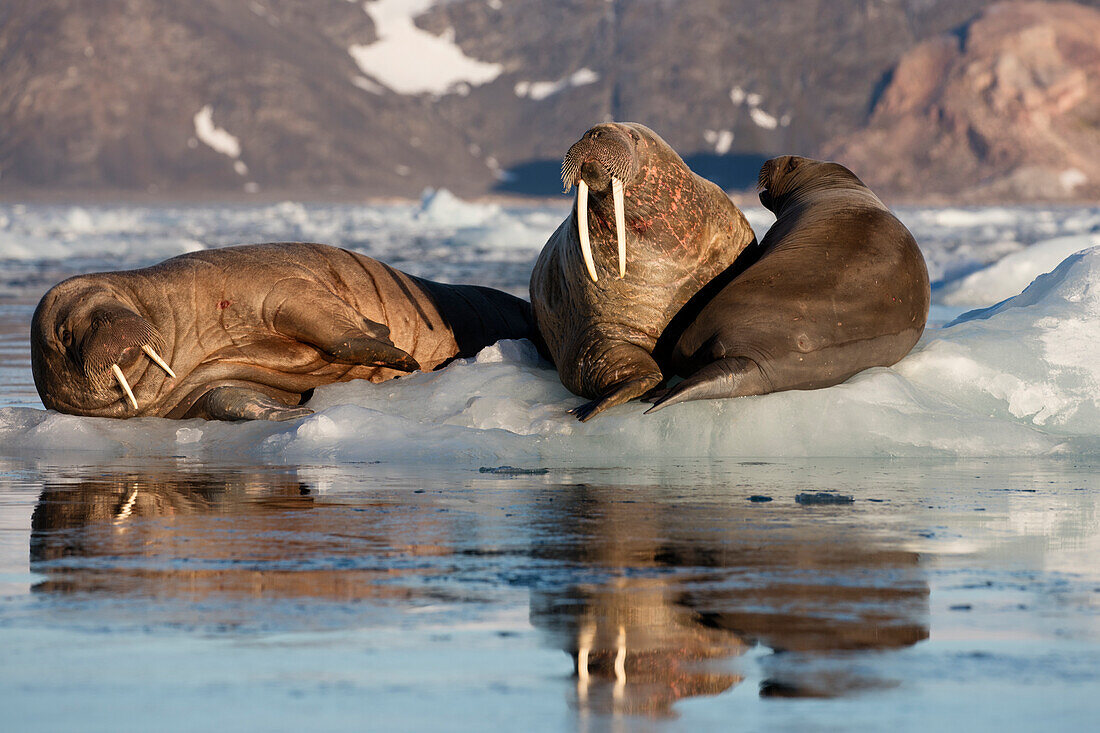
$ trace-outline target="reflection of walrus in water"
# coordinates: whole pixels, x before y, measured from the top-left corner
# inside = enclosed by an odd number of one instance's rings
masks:
[[[456,357],[466,357],[499,340],[533,336],[530,305],[518,298],[486,287],[441,284],[407,275],[363,255],[319,244],[287,243],[232,247],[183,255],[141,270],[94,274],[69,278],[46,293],[34,314],[31,337],[32,371],[45,407],[72,414],[114,417],[152,416],[222,419],[292,419],[312,412],[301,405],[314,387],[358,378],[378,382],[418,369],[432,370]]]
[[[574,210],[547,242],[532,272],[530,293],[538,328],[565,387],[593,401],[571,411],[583,421],[614,405],[639,397],[662,381],[661,371],[651,355],[662,331],[683,305],[713,278],[727,268],[755,239],[747,220],[719,187],[693,173],[671,147],[643,125],[610,123],[595,126],[569,149],[563,163],[563,184],[578,188]]]
[[[601,500],[607,492],[582,486],[554,486],[556,524],[569,529],[558,544],[543,539],[535,549],[536,556],[583,566],[590,580],[556,588],[540,583],[531,595],[531,621],[573,657],[576,666],[578,704],[585,709],[666,716],[676,701],[689,696],[721,694],[743,679],[718,663],[760,644],[776,652],[759,661],[765,674],[760,695],[830,697],[890,683],[849,672],[831,677],[806,661],[825,658],[832,652],[904,648],[927,638],[928,590],[915,553],[890,548],[848,524],[816,524],[810,518],[792,523],[788,509],[747,504],[699,504],[647,499],[631,491],[631,503]]]
[[[930,289],[925,261],[910,232],[852,172],[838,164],[785,155],[768,161],[760,172],[761,200],[778,218],[761,242],[757,261],[711,295],[676,341],[671,355],[671,371],[688,377],[668,391],[652,394],[656,402],[650,411],[689,400],[757,395],[784,390],[821,388],[838,384],[866,368],[893,365],[907,354],[922,335],[929,309]]]
[[[364,520],[364,511],[383,510],[383,505],[366,500],[348,504],[322,499],[294,474],[275,470],[185,471],[167,468],[153,471],[123,472],[75,481],[63,480],[44,486],[31,519],[30,557],[32,570],[45,578],[32,589],[38,593],[92,593],[115,597],[130,594],[195,601],[217,596],[226,599],[263,599],[296,598],[339,601],[416,596],[417,590],[393,583],[404,571],[378,567],[378,562],[362,562],[364,549],[394,544],[393,530]],[[440,554],[440,547],[428,543],[413,545],[408,537],[443,535],[438,517],[416,516],[402,524],[398,539],[405,552],[422,557]],[[237,622],[233,606],[212,603],[194,614]]]

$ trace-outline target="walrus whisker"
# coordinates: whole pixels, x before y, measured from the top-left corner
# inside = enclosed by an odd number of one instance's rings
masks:
[[[613,177],[612,182],[613,197],[617,236],[619,271],[620,280],[625,277],[626,267],[626,242],[625,219],[624,188],[624,184],[619,178]]]
[[[171,368],[150,345],[146,344],[142,346],[142,350],[148,355],[150,359],[160,367],[172,378],[176,378],[176,375]]]
[[[139,408],[139,406],[133,393],[122,371],[117,363],[111,365],[111,369],[115,375],[116,379],[122,388],[135,410]]]
[[[595,268],[590,239],[588,223],[588,184],[580,178],[577,182],[577,220],[578,234],[583,258],[590,277],[595,282],[599,281]]]
[[[563,161],[561,170],[561,174],[563,185],[563,193],[568,193],[576,181],[579,165],[575,159],[568,156]]]

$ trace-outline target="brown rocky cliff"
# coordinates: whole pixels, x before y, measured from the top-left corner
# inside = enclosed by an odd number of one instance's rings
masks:
[[[1072,3],[1008,2],[991,6],[957,34],[937,37],[919,44],[902,58],[874,109],[867,128],[837,138],[823,146],[823,155],[846,163],[869,184],[895,196],[915,197],[936,192],[953,201],[1092,199],[1100,198],[1100,11]]]
[[[777,154],[836,155],[874,182],[911,197],[939,191],[953,197],[975,184],[986,197],[1092,196],[1095,74],[1095,1],[997,6],[990,0],[809,0],[761,3],[756,0],[491,0],[422,0],[385,6],[372,0],[0,0],[0,196],[150,193],[157,197],[247,195],[309,198],[416,195],[425,187],[445,187],[464,197],[497,192],[556,194],[561,155],[586,128],[605,119],[638,120],[658,131],[701,174],[730,189],[751,187],[763,160]],[[402,12],[398,29],[451,46],[451,60],[429,70],[446,76],[454,59],[495,70],[486,79],[439,88],[402,89],[395,76],[426,64],[419,51],[375,25]],[[356,53],[377,51],[388,67],[368,71]]]

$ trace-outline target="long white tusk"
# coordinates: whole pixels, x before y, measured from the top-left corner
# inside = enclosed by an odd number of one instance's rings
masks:
[[[590,277],[595,282],[599,280],[595,268],[588,227],[588,185],[583,179],[577,182],[577,218],[578,234],[583,257]]]
[[[626,240],[624,194],[624,185],[622,181],[613,177],[612,182],[613,198],[617,237],[618,249],[619,275],[620,279],[625,277],[626,267]]]
[[[116,378],[135,410],[139,407],[135,397],[122,371],[117,363],[112,365],[111,368]]]
[[[152,347],[146,344],[142,346],[142,350],[159,366],[172,378],[176,378],[176,375],[171,368]]]

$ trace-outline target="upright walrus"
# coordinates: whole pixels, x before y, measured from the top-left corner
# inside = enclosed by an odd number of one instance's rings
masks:
[[[69,414],[115,417],[156,416],[219,419],[292,419],[312,412],[301,405],[313,387],[360,378],[376,382],[419,369],[431,370],[455,357],[471,356],[500,339],[535,337],[529,305],[521,299],[486,287],[440,284],[405,274],[361,254],[319,244],[273,243],[224,248],[185,254],[144,269],[75,276],[56,285],[43,296],[32,319],[31,352],[34,381],[45,406]]]
[[[709,281],[724,271],[755,238],[747,220],[719,187],[693,173],[674,150],[653,131],[634,123],[611,123],[594,126],[569,149],[561,168],[565,188],[578,186],[573,211],[546,243],[533,270],[530,293],[538,328],[562,382],[569,390],[593,400],[571,411],[583,421],[606,409],[644,394],[662,382],[662,371],[651,355],[659,336],[679,309]]]
[[[852,172],[840,164],[786,155],[767,161],[760,172],[760,201],[778,217],[761,242],[759,259],[722,288],[683,331],[671,352],[671,368],[688,379],[657,397],[650,411],[688,400],[756,395],[791,389],[814,389],[834,385],[869,367],[893,365],[908,353],[922,335],[929,309],[930,287],[925,261],[910,232]]]

